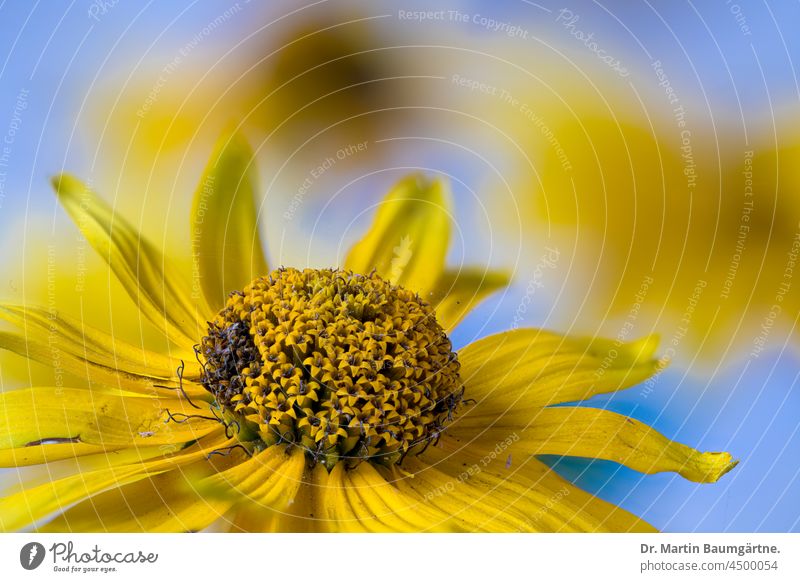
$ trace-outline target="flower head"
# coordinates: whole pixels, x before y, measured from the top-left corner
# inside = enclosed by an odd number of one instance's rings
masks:
[[[538,330],[516,330],[482,339],[455,353],[447,335],[473,304],[509,281],[503,273],[471,269],[450,272],[444,266],[449,228],[445,184],[413,176],[401,181],[383,202],[372,227],[338,269],[267,269],[253,211],[254,174],[245,140],[235,137],[222,140],[203,181],[195,200],[195,215],[204,212],[204,229],[192,238],[202,295],[196,302],[166,258],[75,179],[62,175],[55,182],[59,199],[147,317],[172,341],[175,350],[166,355],[120,341],[103,331],[84,328],[78,320],[42,309],[5,305],[0,314],[26,333],[1,332],[0,346],[47,363],[47,333],[65,337],[64,369],[91,382],[84,388],[33,387],[0,394],[0,465],[7,467],[48,466],[46,482],[22,481],[23,488],[0,499],[0,528],[57,531],[197,531],[218,522],[232,531],[649,531],[651,527],[634,516],[584,492],[559,477],[536,458],[540,453],[616,460],[642,472],[674,471],[697,482],[713,482],[735,465],[728,453],[702,453],[670,440],[637,421],[604,410],[550,405],[577,401],[639,383],[656,371],[654,337],[623,345],[603,340],[570,338]],[[408,249],[409,236],[417,250],[397,259],[395,248]]]
[[[203,338],[199,351],[204,362],[201,382],[222,409],[234,416],[242,431],[249,430],[249,446],[256,450],[281,442],[302,446],[310,460],[332,467],[338,460],[373,460],[389,464],[419,447],[424,447],[439,435],[460,404],[463,392],[457,357],[432,308],[411,291],[388,283],[375,273],[365,276],[346,271],[281,269],[252,282],[243,292],[234,292]]]

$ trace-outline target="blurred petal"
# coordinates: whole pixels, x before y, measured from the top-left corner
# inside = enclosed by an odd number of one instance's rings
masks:
[[[101,493],[73,507],[37,530],[41,532],[182,532],[202,530],[218,518],[229,508],[232,502],[218,499],[205,499],[196,492],[191,490],[186,474],[211,466],[203,460],[180,471],[174,470],[149,477],[136,482]]]
[[[5,532],[16,530],[38,521],[57,511],[62,511],[72,504],[109,488],[144,478],[148,475],[139,467],[126,467],[83,473],[35,487],[27,488],[16,494],[0,499],[0,530]]]
[[[135,228],[118,216],[84,184],[70,175],[62,174],[53,179],[53,184],[60,202],[92,246],[107,263],[142,313],[168,337],[180,345],[192,345],[204,326],[198,321],[194,307],[189,302],[189,296],[174,268],[170,267],[163,255],[147,241],[142,239]]]
[[[256,277],[266,275],[268,270],[259,233],[255,200],[258,187],[253,153],[245,138],[239,133],[222,138],[218,143],[195,194],[191,222],[193,258],[199,271],[200,285],[207,300],[212,309],[219,310],[230,292],[243,288]]]
[[[183,388],[188,394],[201,399],[209,395],[204,389],[192,381],[199,377],[199,369],[194,364],[194,354],[183,354],[184,360],[174,359],[143,348],[138,348],[75,320],[46,312],[43,308],[0,305],[0,318],[11,322],[23,330],[24,334],[0,331],[0,349],[5,349],[53,368],[57,377],[66,372],[82,380],[153,396],[169,393],[172,397],[183,379]],[[180,361],[188,361],[191,368],[185,371]]]
[[[413,175],[405,178],[396,185],[379,206],[371,228],[367,235],[352,247],[345,260],[345,268],[364,274],[376,269],[378,274],[394,283],[411,289],[426,298],[443,271],[450,235],[450,194],[444,182],[438,179],[430,181],[420,175]]]
[[[117,368],[133,374],[158,378],[168,378],[173,376],[179,360],[122,341],[98,329],[88,326],[73,318],[35,306],[23,306],[0,304],[0,317],[24,330],[26,337],[40,337],[44,334],[57,334],[60,340],[59,345],[75,357],[91,359],[96,364],[112,368]]]

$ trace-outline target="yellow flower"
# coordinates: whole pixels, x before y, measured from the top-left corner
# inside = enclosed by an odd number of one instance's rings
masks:
[[[123,75],[103,79],[89,95],[87,139],[103,151],[105,162],[94,177],[96,182],[112,184],[124,195],[117,203],[132,213],[140,198],[141,184],[146,182],[148,192],[180,192],[195,181],[196,163],[201,163],[220,133],[234,123],[256,142],[268,144],[269,155],[262,162],[271,165],[275,177],[268,194],[275,201],[288,192],[295,192],[311,167],[347,148],[363,144],[357,155],[337,160],[337,169],[343,170],[357,163],[360,168],[387,149],[376,143],[395,127],[402,127],[410,113],[403,108],[410,96],[417,98],[429,88],[430,81],[412,74],[397,54],[400,49],[387,49],[384,31],[362,15],[321,9],[277,21],[275,11],[251,5],[233,10],[226,26],[236,27],[260,21],[261,31],[243,42],[236,34],[231,45],[183,47],[174,53],[161,54],[148,65],[133,62]],[[150,206],[166,213],[174,210],[170,196],[151,197]],[[313,197],[317,188],[308,188],[307,197]],[[290,203],[291,195],[280,201]]]
[[[46,363],[50,336],[64,338],[63,368],[91,380],[89,388],[36,387],[0,393],[0,467],[46,466],[48,477],[21,478],[19,489],[0,499],[0,529],[54,531],[195,531],[214,525],[236,531],[651,531],[652,527],[627,512],[583,492],[548,469],[534,455],[550,454],[609,459],[646,473],[674,471],[696,482],[714,482],[736,464],[728,453],[702,453],[668,439],[635,420],[603,410],[571,406],[549,407],[632,386],[654,373],[656,340],[652,337],[621,346],[609,341],[570,338],[528,328],[482,339],[455,353],[447,334],[477,301],[508,282],[504,274],[479,270],[450,271],[444,267],[449,235],[448,194],[444,183],[412,175],[399,183],[381,205],[371,229],[350,251],[341,269],[268,269],[258,238],[253,201],[255,178],[247,143],[235,136],[220,143],[195,196],[192,237],[195,285],[187,285],[157,248],[145,240],[76,179],[63,175],[54,180],[59,200],[128,291],[142,314],[171,340],[175,348],[165,355],[126,343],[72,318],[37,308],[3,305],[2,316],[25,332],[0,334],[0,346]]]

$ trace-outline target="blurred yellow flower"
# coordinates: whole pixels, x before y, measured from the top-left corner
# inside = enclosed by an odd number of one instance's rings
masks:
[[[797,188],[797,173],[793,171],[798,148],[766,146],[760,136],[749,146],[728,128],[719,128],[714,136],[691,124],[679,104],[669,119],[655,119],[618,92],[608,90],[608,103],[572,102],[571,111],[546,103],[537,109],[547,125],[547,131],[520,136],[520,143],[530,155],[532,168],[518,169],[515,183],[530,245],[542,245],[542,236],[572,260],[566,288],[586,290],[570,299],[583,308],[571,314],[569,323],[587,331],[625,338],[632,330],[656,331],[668,339],[664,357],[667,361],[680,354],[685,366],[694,360],[707,363],[747,352],[756,358],[775,339],[785,337],[800,307],[794,273],[800,247],[800,207],[791,193]]]
[[[271,22],[270,10],[251,5],[227,19],[226,24],[239,29],[250,20],[264,23],[263,28],[232,44],[207,42],[179,47],[173,55],[165,51],[133,67],[124,75],[104,77],[90,93],[87,118],[90,143],[96,144],[106,161],[97,171],[96,181],[114,185],[120,196],[121,210],[133,212],[142,190],[159,193],[148,198],[154,212],[182,214],[183,197],[175,194],[191,187],[205,155],[220,133],[233,127],[246,133],[258,148],[270,151],[260,162],[278,182],[270,183],[269,194],[272,205],[289,201],[280,198],[295,191],[312,166],[344,149],[366,143],[353,158],[362,167],[382,150],[371,145],[392,126],[402,124],[403,112],[398,108],[420,91],[420,81],[406,71],[405,61],[383,41],[377,24],[358,15],[320,10]],[[339,161],[340,175],[352,160]]]

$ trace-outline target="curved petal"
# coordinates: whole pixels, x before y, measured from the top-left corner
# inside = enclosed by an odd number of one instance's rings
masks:
[[[0,449],[0,468],[21,467],[55,462],[61,460],[106,453],[113,450],[118,450],[118,447],[106,447],[95,445],[89,445],[77,442],[56,442],[49,444],[19,447],[7,449]]]
[[[192,490],[187,478],[187,472],[198,470],[201,462],[179,471],[173,470],[146,478],[130,484],[115,488],[90,498],[69,509],[37,530],[43,532],[188,532],[202,530],[226,512],[232,502],[218,499],[205,499]]]
[[[212,451],[225,446],[218,443],[218,439],[213,439],[204,446],[196,445],[175,455],[148,461],[122,465],[115,464],[113,456],[108,457],[105,468],[82,472],[37,486],[25,488],[16,493],[0,498],[0,531],[14,531],[35,523],[55,514],[63,512],[74,504],[110,489],[119,487],[161,474],[178,467],[184,466],[205,457]]]
[[[227,470],[198,481],[193,484],[204,497],[229,500],[234,509],[226,528],[231,531],[268,532],[287,532],[310,531],[312,521],[305,453],[301,447],[274,446]]]
[[[298,489],[301,485],[305,466],[305,455],[302,447],[271,446],[261,452],[227,470],[220,472],[200,481],[195,485],[208,497],[226,498],[280,511],[288,508],[293,502]]]
[[[302,482],[296,492],[292,503],[285,509],[279,510],[263,507],[252,507],[241,503],[232,517],[228,530],[232,532],[273,533],[320,533],[338,530],[324,518],[326,512],[324,508],[324,494],[329,477],[328,471],[320,464],[313,468],[306,467],[303,474]]]
[[[72,343],[38,337],[36,333],[26,336],[16,333],[0,332],[0,349],[7,350],[39,363],[52,367],[56,380],[65,372],[88,382],[110,387],[117,387],[125,391],[153,396],[160,396],[177,390],[182,386],[185,392],[191,396],[201,400],[210,398],[209,393],[193,379],[198,377],[199,373],[186,373],[182,381],[175,371],[172,376],[163,377],[147,375],[146,368],[140,373],[124,364],[120,367],[106,365],[101,361],[113,357],[108,354],[104,356],[87,350],[83,356],[78,353],[80,347]]]
[[[71,354],[79,357],[90,356],[92,360],[107,367],[114,367],[140,375],[161,378],[168,378],[174,375],[179,360],[147,349],[129,344],[93,327],[84,324],[76,319],[35,306],[0,304],[0,317],[25,331],[25,336],[30,337],[31,333],[44,334],[56,334],[64,341],[59,343]]]
[[[418,532],[442,529],[450,520],[449,514],[425,505],[422,500],[404,493],[382,475],[368,462],[362,462],[355,469],[347,470],[342,462],[333,467],[323,493],[322,504],[328,527],[336,531],[407,532]]]
[[[315,489],[311,469],[305,468],[301,483],[288,506],[282,509],[274,509],[257,505],[243,503],[238,506],[232,516],[227,531],[236,532],[261,533],[307,533],[323,531],[320,527],[320,520],[314,516],[313,494]]]
[[[109,468],[140,464],[149,461],[169,458],[191,453],[199,447],[214,451],[226,445],[227,436],[224,428],[221,424],[217,429],[201,437],[195,441],[147,446],[124,446],[104,447],[102,451],[69,457],[65,455],[60,460],[37,466],[20,467],[17,472],[20,478],[3,491],[2,495],[8,495],[19,492],[24,488],[29,488],[67,478],[77,474],[86,473]],[[29,450],[41,449],[43,453],[70,443],[49,444],[6,450],[8,452],[25,454]],[[77,448],[76,452],[80,453],[84,452]],[[56,449],[55,454],[61,452]]]
[[[40,520],[56,512],[65,510],[71,504],[109,488],[144,478],[149,474],[143,472],[142,468],[128,466],[89,473],[83,473],[32,488],[27,488],[16,494],[0,499],[0,531],[14,531]]]
[[[52,367],[57,375],[61,369],[80,378],[111,386],[117,385],[125,390],[154,395],[160,395],[167,391],[177,390],[184,380],[183,389],[192,396],[200,398],[209,396],[208,392],[194,382],[200,375],[200,367],[194,365],[194,354],[180,354],[180,359],[167,356],[123,342],[106,333],[83,324],[77,320],[57,314],[53,314],[40,307],[26,307],[10,305],[0,305],[0,317],[22,329],[25,335],[0,331],[0,349],[6,349],[25,357]],[[195,370],[183,372],[186,360]]]
[[[562,479],[535,458],[520,456],[516,463],[509,464],[505,448],[501,454],[488,455],[469,446],[463,446],[448,437],[442,437],[439,447],[430,447],[423,457],[409,458],[408,468],[414,476],[397,482],[401,489],[411,491],[432,505],[452,514],[454,522],[466,531],[529,532],[604,532],[654,531],[651,526],[626,511],[592,496]]]
[[[478,417],[496,417],[500,415],[516,415],[525,422],[537,408],[549,405],[586,399],[596,395],[626,388],[643,381],[658,371],[659,363],[653,357],[658,341],[656,336],[650,336],[634,342],[624,343],[601,339],[573,338],[535,329],[520,329],[483,338],[460,350],[461,374],[466,386],[465,397],[478,401],[476,405],[466,411],[465,416]]]
[[[223,306],[229,292],[242,289],[256,277],[266,275],[268,270],[259,233],[255,200],[257,192],[257,179],[253,153],[245,138],[239,133],[222,138],[218,143],[195,193],[191,217],[193,264],[198,268],[199,283],[210,307],[216,311]]]
[[[688,480],[703,483],[715,482],[738,464],[728,452],[702,452],[668,439],[655,430],[636,420],[606,410],[578,407],[543,408],[531,418],[527,424],[518,425],[504,417],[481,424],[476,419],[463,423],[448,435],[462,439],[467,435],[478,435],[482,442],[496,442],[515,434],[520,442],[514,447],[523,455],[550,454],[610,460],[647,474],[670,471],[678,473]]]
[[[352,247],[345,260],[345,268],[365,274],[375,269],[384,278],[417,292],[426,299],[443,270],[450,238],[450,194],[444,182],[439,179],[428,181],[423,175],[410,175],[396,184],[379,206],[371,228],[364,238]]]
[[[0,392],[0,449],[6,449],[72,442],[106,447],[125,446],[148,446],[190,442],[220,427],[216,420],[193,419],[184,423],[167,422],[167,412],[189,414],[203,412],[189,409],[185,400],[125,396],[109,391],[43,387]]]
[[[170,267],[163,255],[147,241],[142,239],[136,230],[119,216],[92,191],[77,179],[67,174],[62,174],[53,178],[53,185],[61,203],[91,245],[107,263],[143,314],[172,340],[179,345],[192,345],[205,327],[202,318],[198,317],[194,306],[190,303],[188,291],[176,280],[174,268]]]
[[[474,268],[470,268],[456,271],[452,270],[445,270],[438,279],[431,294],[430,299],[435,308],[437,319],[449,334],[467,314],[483,300],[495,292],[506,287],[510,283],[511,277],[509,273],[502,271],[492,271]]]

